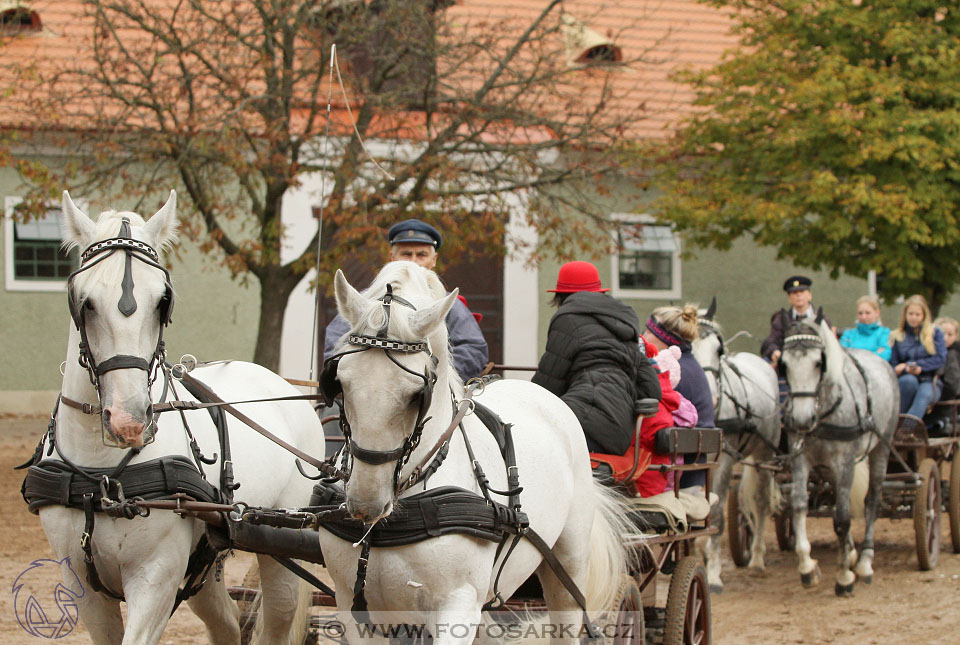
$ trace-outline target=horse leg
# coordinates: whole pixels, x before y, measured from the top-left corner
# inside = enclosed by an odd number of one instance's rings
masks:
[[[261,583],[261,607],[252,642],[282,645],[301,645],[306,629],[306,618],[311,594],[305,583],[271,557],[266,555],[258,555]]]
[[[433,637],[433,644],[438,645],[466,645],[473,642],[478,630],[484,625],[477,589],[469,584],[465,584],[445,594],[438,607],[436,612],[432,612],[427,626]]]
[[[237,645],[240,641],[239,610],[236,603],[230,598],[223,581],[208,579],[199,592],[187,601],[191,609],[203,622],[205,626],[209,642],[215,645]]]
[[[809,501],[807,487],[809,472],[809,465],[805,456],[801,453],[793,456],[791,469],[792,473],[791,504],[793,515],[793,524],[795,535],[795,551],[799,560],[798,569],[801,576],[801,581],[804,586],[810,588],[819,584],[821,575],[817,561],[810,557],[811,547],[806,534],[806,521]]]
[[[766,523],[773,511],[780,506],[780,493],[772,472],[766,469],[755,467],[757,482],[757,493],[754,498],[755,503],[754,516],[754,532],[751,547],[751,559],[747,567],[757,572],[765,572],[765,563],[764,559],[766,550],[764,538]]]
[[[89,634],[92,641],[95,645],[109,645],[123,641],[124,625],[119,602],[105,594],[96,592],[85,586],[85,593],[77,601],[81,621]],[[69,586],[70,581],[65,578],[64,582]]]
[[[169,619],[178,589],[178,584],[186,567],[186,557],[180,563],[181,558],[172,558],[167,562],[155,561],[149,575],[130,576],[124,580],[124,595],[127,600],[127,627],[122,641],[123,645],[152,645],[158,642]]]
[[[855,570],[856,576],[866,584],[872,583],[873,572],[872,563],[874,552],[874,526],[882,496],[882,485],[885,478],[889,459],[889,452],[878,447],[869,454],[869,486],[864,505],[865,527],[864,538]]]
[[[725,524],[725,517],[726,499],[729,492],[730,482],[734,460],[729,454],[722,451],[717,461],[718,465],[711,475],[711,492],[718,494],[718,502],[711,509],[710,521],[712,526],[716,526],[718,530],[717,535],[723,535]],[[708,583],[711,593],[723,593],[722,570],[719,543],[708,535],[699,545],[702,551],[707,571]]]
[[[853,595],[855,576],[852,570],[856,557],[856,551],[850,531],[851,525],[851,513],[850,492],[852,487],[854,475],[854,468],[852,463],[842,463],[839,459],[833,465],[835,477],[835,494],[834,530],[839,542],[838,568],[835,586],[835,594],[840,597]]]

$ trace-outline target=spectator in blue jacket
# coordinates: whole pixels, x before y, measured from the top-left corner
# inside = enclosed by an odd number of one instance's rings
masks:
[[[456,300],[446,318],[453,363],[463,381],[480,375],[488,361],[488,347],[475,317],[463,302]],[[390,246],[390,261],[407,260],[431,270],[435,269],[442,240],[440,233],[432,226],[417,219],[409,219],[392,226],[387,233]],[[333,355],[338,342],[349,330],[349,323],[338,314],[325,328],[324,359]]]
[[[840,339],[840,343],[843,347],[867,350],[875,353],[886,360],[890,361],[891,349],[889,340],[890,329],[882,325],[880,317],[880,303],[876,296],[866,295],[857,299],[857,326],[844,331]]]
[[[890,361],[898,377],[901,398],[899,411],[922,419],[928,406],[939,397],[940,383],[934,383],[934,376],[945,366],[947,355],[946,343],[942,330],[933,325],[928,304],[922,295],[914,295],[907,299],[901,314],[899,326],[891,332],[890,337],[893,343]]]

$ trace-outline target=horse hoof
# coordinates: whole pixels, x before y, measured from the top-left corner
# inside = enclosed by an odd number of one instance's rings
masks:
[[[835,593],[837,597],[849,597],[853,596],[854,587],[854,583],[850,583],[849,585],[843,585],[838,582],[835,585]]]
[[[858,578],[860,582],[864,583],[865,584],[872,584],[872,573],[871,575],[863,576]]]
[[[723,593],[723,586],[716,584],[709,585],[709,590],[711,594],[716,594],[718,595]]]
[[[815,568],[809,572],[801,574],[801,582],[805,588],[811,588],[819,585],[821,578],[821,574],[818,566],[815,566]]]

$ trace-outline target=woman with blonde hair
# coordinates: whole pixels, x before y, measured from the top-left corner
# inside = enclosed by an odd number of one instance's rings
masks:
[[[898,377],[901,398],[899,411],[922,419],[928,406],[939,397],[940,384],[934,382],[934,376],[945,366],[947,353],[943,331],[932,324],[930,309],[923,295],[913,295],[907,299],[902,310],[898,327],[891,332],[892,350],[890,360]]]
[[[857,326],[844,331],[840,339],[841,347],[862,349],[876,353],[882,358],[889,361],[891,354],[891,349],[889,339],[890,329],[882,325],[880,317],[880,302],[876,296],[866,295],[861,297],[856,301],[857,309]]]
[[[665,306],[655,309],[646,322],[646,330],[642,336],[660,352],[670,346],[678,346],[682,352],[678,361],[681,368],[681,376],[675,390],[693,404],[698,414],[697,427],[713,427],[715,420],[714,402],[706,376],[703,369],[692,354],[691,344],[699,335],[697,307],[687,303],[684,307]],[[682,474],[680,488],[705,484],[705,471],[689,471]]]

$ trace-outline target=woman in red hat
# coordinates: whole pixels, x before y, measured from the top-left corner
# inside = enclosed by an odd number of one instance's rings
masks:
[[[623,455],[631,445],[636,417],[635,402],[641,399],[661,399],[661,388],[656,372],[638,346],[639,318],[632,308],[605,294],[610,289],[602,288],[597,268],[589,262],[575,261],[562,265],[558,277],[553,302],[557,309],[550,322],[545,351],[532,380],[559,396],[574,412],[582,425],[590,452]]]

